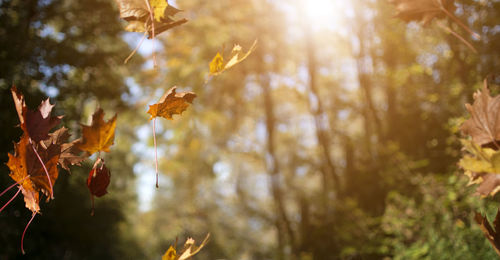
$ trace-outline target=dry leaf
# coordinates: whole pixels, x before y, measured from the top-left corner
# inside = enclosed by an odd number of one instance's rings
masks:
[[[138,32],[144,32],[148,30],[149,38],[152,38],[152,31],[153,27],[150,19],[151,15],[145,0],[114,0],[118,5],[120,12],[120,17],[130,23],[126,28],[127,31]],[[173,16],[182,10],[180,10],[172,6],[165,0],[150,0],[149,2],[152,10],[154,19],[155,35],[157,35],[169,29],[180,25],[188,21],[186,19],[174,20]]]
[[[180,114],[187,109],[187,108],[192,102],[196,96],[196,94],[192,92],[184,92],[176,93],[176,87],[174,86],[162,96],[158,103],[149,106],[149,110],[147,111],[151,116],[150,120],[158,116],[163,117],[167,119],[172,120],[174,114]]]
[[[471,115],[471,118],[464,122],[464,123],[461,127],[461,131],[465,134],[471,136],[474,143],[483,146],[489,146],[499,148],[497,142],[500,138],[500,96],[491,97],[485,80],[483,89],[481,91],[477,91],[474,95],[474,105],[466,104],[467,109]]]
[[[82,125],[82,140],[76,143],[76,147],[81,150],[88,152],[90,154],[101,151],[109,152],[109,147],[113,144],[116,124],[117,114],[107,122],[103,121],[104,113],[102,109],[98,109],[92,116],[92,122],[90,126]]]
[[[207,243],[210,236],[210,234],[207,234],[207,235],[201,244],[198,246],[195,245],[195,240],[191,238],[187,239],[181,252],[178,254],[173,246],[170,246],[169,248],[162,257],[162,260],[184,260],[189,259],[199,252]]]
[[[49,133],[49,138],[43,141],[42,143],[44,147],[57,146],[60,151],[59,162],[58,162],[61,167],[69,172],[70,171],[69,166],[72,165],[79,165],[84,159],[85,161],[86,156],[80,156],[81,151],[74,145],[80,141],[80,139],[77,139],[71,142],[67,142],[70,135],[67,128],[63,127],[50,134]]]
[[[50,116],[52,109],[55,106],[50,104],[49,99],[46,100],[41,103],[37,110],[33,111],[28,109],[26,106],[24,96],[19,92],[15,86],[11,87],[11,91],[13,98],[20,122],[20,126],[23,131],[27,134],[29,138],[38,143],[40,141],[48,138],[49,131],[53,128],[60,123],[62,116],[56,117]]]
[[[15,144],[15,154],[13,155],[9,153],[9,160],[7,164],[11,172],[9,176],[21,186],[23,194],[25,198],[26,207],[33,212],[39,212],[40,210],[38,203],[39,201],[39,192],[42,192],[50,198],[51,191],[50,187],[53,186],[58,177],[57,163],[59,158],[59,152],[54,149],[45,149],[39,145],[38,152],[48,171],[52,185],[48,183],[49,180],[40,162],[36,156],[26,135],[23,135],[20,141]]]
[[[257,40],[255,40],[253,44],[249,50],[244,54],[240,45],[235,45],[232,50],[229,60],[225,63],[223,56],[219,53],[213,58],[209,65],[209,74],[213,76],[219,75],[219,74],[239,63],[248,57],[256,48]]]
[[[173,247],[174,246],[170,246],[169,248],[162,257],[162,260],[176,260],[177,256],[176,251]]]
[[[494,229],[491,225],[488,220],[486,216],[482,216],[481,214],[476,212],[475,218],[476,222],[480,225],[480,227],[487,239],[488,239],[495,250],[495,251],[500,257],[500,236],[499,232],[500,224],[500,209],[499,209],[495,218],[494,223],[493,221]]]
[[[210,236],[210,234],[207,234],[207,235],[203,241],[199,246],[196,246],[195,243],[194,239],[190,238],[185,242],[184,248],[179,257],[178,256],[178,260],[185,260],[190,258],[199,252],[206,244],[207,243]]]

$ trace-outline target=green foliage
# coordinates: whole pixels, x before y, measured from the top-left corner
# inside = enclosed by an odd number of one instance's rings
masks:
[[[405,196],[395,192],[389,195],[387,201],[388,205],[382,219],[382,228],[385,234],[380,252],[390,254],[396,259],[497,259],[496,253],[484,237],[479,227],[474,220],[475,211],[486,211],[490,215],[495,213],[497,205],[494,201],[480,200],[478,196],[473,196],[473,187],[466,187],[467,181],[465,177],[458,177],[454,176],[443,178],[439,178],[432,176],[414,176],[411,181],[419,186],[415,197]]]

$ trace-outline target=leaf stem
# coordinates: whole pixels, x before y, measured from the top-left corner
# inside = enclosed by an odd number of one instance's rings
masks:
[[[461,21],[454,15],[447,10],[447,9],[442,6],[441,5],[441,10],[455,22],[468,32],[469,34],[479,40],[481,39],[480,35],[474,32],[466,25]]]
[[[24,245],[24,240],[25,234],[29,226],[33,220],[36,215],[36,212],[34,212],[33,211],[32,216],[25,228],[23,232],[21,242],[21,246],[22,254],[24,255],[25,253],[23,245]]]
[[[156,56],[155,47],[155,26],[154,13],[149,2],[149,0],[145,0],[146,4],[147,4],[148,10],[150,14],[150,18],[152,23],[152,42],[153,56],[154,68],[158,67],[157,66]]]
[[[30,137],[29,140],[29,141],[34,152],[42,166],[46,174],[48,181],[50,189],[50,194],[52,199],[54,198],[53,193],[53,186],[51,181],[50,176],[46,167],[43,161],[40,156],[36,150],[34,145]]]
[[[446,31],[450,33],[460,40],[469,48],[475,53],[477,54],[478,53],[476,49],[466,40],[461,36],[455,32],[450,28],[447,26],[443,24],[439,21],[437,21],[438,26],[440,27]]]
[[[147,30],[143,35],[143,36],[140,41],[137,45],[136,47],[124,61],[124,64],[127,64],[128,62],[138,50],[142,44],[146,37],[147,33]]]
[[[19,187],[19,188],[15,195],[1,208],[0,207],[0,212],[2,212],[4,208],[12,202],[18,195],[21,190],[21,187]]]
[[[16,182],[10,186],[1,193],[0,192],[0,197],[6,193],[8,191],[16,185],[21,183],[22,182],[27,178],[30,176],[28,175],[26,176],[22,179]]]
[[[90,215],[93,216],[94,216],[95,206],[94,201],[94,197],[92,193],[90,192],[89,192],[91,199],[91,211]]]
[[[158,166],[157,151],[156,134],[155,132],[156,118],[153,118],[153,139],[154,143],[155,157],[155,162],[156,180],[156,188],[159,188],[158,177],[159,173],[158,172]]]

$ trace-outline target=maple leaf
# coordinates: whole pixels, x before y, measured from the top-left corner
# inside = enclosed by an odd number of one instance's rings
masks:
[[[107,194],[107,187],[109,187],[111,174],[108,168],[102,163],[100,167],[93,168],[90,172],[87,181],[87,185],[92,195],[99,197],[101,197]]]
[[[248,51],[244,54],[240,45],[235,45],[232,50],[229,58],[227,62],[224,62],[225,59],[223,57],[219,52],[216,55],[212,60],[209,65],[209,75],[215,76],[221,74],[221,73],[239,63],[248,57],[256,48],[257,40],[255,40],[253,44]]]
[[[499,234],[500,228],[500,208],[497,212],[497,214],[493,223],[494,227],[492,227],[488,220],[486,216],[481,215],[480,213],[476,212],[475,217],[476,222],[478,223],[482,231],[491,244],[495,250],[495,251],[500,257],[500,232]]]
[[[153,32],[153,24],[151,21],[151,16],[154,16],[154,34],[157,35],[167,30],[187,22],[187,19],[174,20],[173,16],[181,11],[171,5],[165,0],[151,0],[147,2],[144,0],[114,0],[117,2],[120,12],[120,17],[130,23],[126,28],[127,31],[138,32],[148,32],[150,38],[152,38]]]
[[[407,22],[414,21],[421,21],[424,25],[427,24],[435,18],[441,18],[445,17],[449,13],[453,13],[455,9],[454,0],[390,0],[388,1],[396,6],[397,12],[396,17],[397,17]]]
[[[92,116],[92,121],[90,126],[82,125],[82,139],[76,143],[76,147],[81,150],[88,152],[90,155],[100,151],[109,152],[109,147],[113,144],[115,132],[117,115],[115,114],[113,118],[112,118],[107,122],[103,121],[104,113],[102,109],[98,109]]]
[[[173,121],[173,114],[180,114],[187,109],[187,108],[192,102],[196,96],[196,94],[192,92],[184,92],[176,93],[176,87],[174,86],[165,93],[160,99],[157,103],[149,106],[149,110],[147,111],[151,116],[150,120],[154,118],[160,116]]]
[[[20,127],[33,141],[38,142],[48,138],[49,131],[61,122],[62,116],[54,117],[50,116],[52,109],[55,106],[50,104],[49,99],[44,100],[40,105],[37,110],[33,111],[28,109],[25,103],[24,96],[19,92],[15,86],[11,87],[11,91],[20,122]]]
[[[196,254],[205,246],[208,241],[210,234],[207,234],[207,235],[201,244],[198,246],[195,245],[195,240],[191,238],[187,239],[181,252],[178,254],[173,246],[170,246],[169,248],[162,257],[162,260],[184,260],[188,259],[192,257]]]
[[[38,152],[42,161],[45,162],[43,167],[40,163],[31,147],[27,135],[23,135],[20,141],[15,144],[15,154],[13,155],[9,153],[9,160],[7,164],[11,172],[9,176],[21,186],[21,189],[25,199],[26,207],[33,212],[39,212],[39,196],[38,191],[44,193],[50,200],[51,187],[57,179],[58,175],[57,162],[59,158],[59,152],[55,149],[44,149],[43,147],[39,146]],[[51,184],[49,184],[45,173],[44,166],[46,167],[49,174]]]
[[[466,104],[467,109],[471,115],[471,118],[464,122],[460,128],[463,133],[471,136],[473,141],[477,144],[483,146],[494,146],[497,150],[499,147],[497,141],[500,140],[500,96],[491,97],[487,86],[487,82],[485,81],[483,89],[474,93],[474,105]]]
[[[85,156],[78,155],[81,151],[75,145],[80,142],[80,138],[68,143],[68,139],[70,135],[67,128],[63,127],[50,134],[49,133],[49,138],[43,141],[42,144],[45,148],[53,146],[58,147],[60,154],[58,163],[61,167],[69,172],[70,171],[69,166],[72,165],[80,165],[85,158]]]
[[[153,135],[155,154],[156,183],[156,187],[159,188],[158,181],[158,162],[157,158],[156,137],[155,131],[156,117],[160,116],[173,121],[173,114],[180,114],[187,109],[187,108],[192,102],[196,96],[196,94],[192,92],[186,92],[176,93],[176,87],[174,86],[165,93],[160,99],[158,103],[149,106],[149,110],[147,111],[151,116],[150,120],[153,120]]]

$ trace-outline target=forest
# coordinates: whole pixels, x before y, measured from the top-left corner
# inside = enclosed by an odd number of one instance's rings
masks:
[[[216,0],[0,0],[0,259],[155,259],[170,260],[195,259],[275,260],[385,259],[499,259],[500,249],[500,153],[500,0]]]

